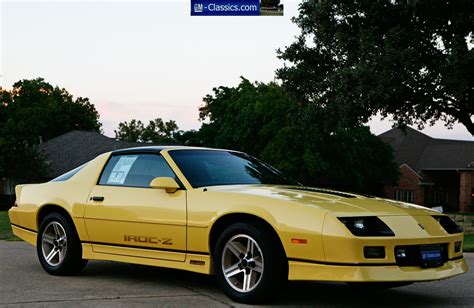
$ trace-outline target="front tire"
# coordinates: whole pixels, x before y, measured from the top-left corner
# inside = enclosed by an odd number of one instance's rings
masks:
[[[42,221],[39,230],[37,240],[37,252],[40,263],[44,270],[50,274],[55,275],[73,275],[81,272],[88,262],[82,259],[82,249],[80,241],[73,225],[62,215],[58,213],[49,213]]]
[[[252,223],[236,223],[226,228],[217,240],[213,254],[214,266],[217,282],[226,295],[235,301],[245,303],[260,303],[267,300],[272,296],[276,296],[287,280],[288,274],[288,264],[279,242],[274,236],[272,231]]]

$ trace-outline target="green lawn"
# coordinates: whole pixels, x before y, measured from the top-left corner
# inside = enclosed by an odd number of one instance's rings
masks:
[[[474,252],[474,235],[470,234],[472,235],[465,235],[464,241],[464,245],[463,250],[466,252]]]
[[[12,232],[9,219],[8,216],[8,212],[6,211],[0,211],[0,240],[17,241],[21,240],[20,239],[13,235]]]

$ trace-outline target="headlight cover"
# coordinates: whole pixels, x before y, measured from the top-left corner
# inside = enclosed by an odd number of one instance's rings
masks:
[[[447,216],[431,216],[436,220],[437,220],[439,224],[443,227],[446,232],[450,234],[460,233],[464,230]]]
[[[375,216],[370,216],[366,217],[337,217],[349,230],[353,235],[358,236],[364,237],[381,236],[395,236],[394,232],[381,220]]]

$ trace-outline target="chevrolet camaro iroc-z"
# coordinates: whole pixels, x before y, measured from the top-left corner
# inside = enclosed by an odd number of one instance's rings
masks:
[[[81,271],[89,260],[108,260],[179,269],[215,275],[219,285],[230,298],[242,302],[260,302],[274,296],[287,280],[339,281],[362,285],[397,286],[413,282],[445,279],[466,272],[467,266],[462,253],[463,232],[447,215],[421,206],[380,198],[302,186],[286,177],[273,167],[244,153],[226,150],[172,146],[154,146],[118,150],[103,154],[83,165],[47,183],[16,186],[16,203],[8,212],[14,234],[37,247],[40,264],[49,273],[57,275],[75,274]]]

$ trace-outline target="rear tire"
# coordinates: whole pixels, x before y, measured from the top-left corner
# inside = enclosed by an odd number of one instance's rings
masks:
[[[41,222],[37,238],[37,252],[40,263],[44,270],[50,274],[55,275],[72,275],[80,273],[86,265],[88,260],[82,259],[82,246],[73,224],[61,214],[57,213],[50,213]]]
[[[277,296],[287,280],[288,274],[288,263],[281,245],[274,235],[271,230],[253,223],[235,223],[226,228],[219,237],[214,248],[213,257],[217,282],[226,295],[236,302],[247,303],[261,303],[265,301]]]

